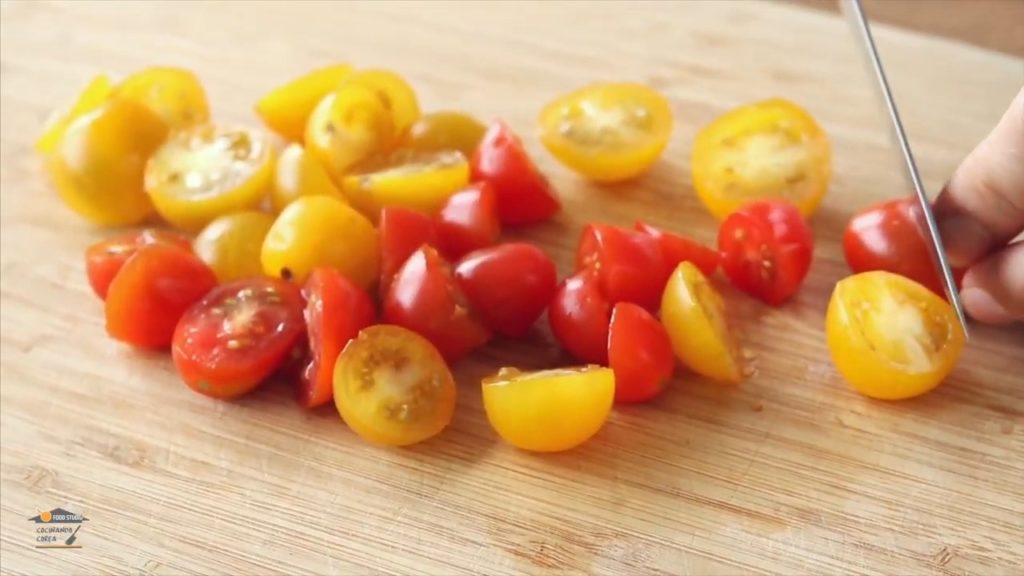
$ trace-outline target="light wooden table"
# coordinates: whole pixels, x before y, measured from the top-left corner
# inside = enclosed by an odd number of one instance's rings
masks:
[[[669,574],[1021,574],[1024,566],[1024,335],[1020,328],[979,328],[951,378],[932,395],[904,403],[874,403],[851,392],[834,372],[823,343],[823,314],[832,285],[847,273],[838,241],[848,216],[869,202],[907,192],[871,82],[844,24],[832,14],[770,3],[186,3],[6,3],[0,4],[2,124],[0,128],[0,295],[0,571],[4,574],[102,573]],[[548,366],[562,361],[545,330],[529,342],[495,343],[458,366],[460,403],[453,426],[435,441],[407,450],[381,450],[360,442],[329,409],[307,414],[293,405],[286,385],[272,385],[237,403],[211,402],[180,385],[167,358],[131,352],[103,336],[102,311],[83,278],[82,250],[107,234],[80,221],[59,203],[29,146],[46,114],[99,69],[122,74],[157,62],[189,66],[205,80],[217,119],[252,122],[251,104],[265,90],[304,69],[335,60],[393,68],[410,77],[427,109],[459,107],[484,117],[502,116],[521,132],[568,208],[557,220],[524,232],[556,255],[562,275],[570,271],[572,246],[582,223],[595,219],[627,224],[639,216],[710,242],[716,225],[692,195],[687,158],[697,129],[731,106],[775,95],[803,103],[825,125],[835,148],[835,182],[813,224],[818,242],[813,272],[795,302],[772,310],[725,288],[748,347],[759,356],[759,373],[738,389],[725,389],[683,373],[663,397],[649,405],[616,409],[600,436],[576,451],[548,457],[517,452],[496,440],[481,410],[477,381],[500,365]],[[934,191],[997,119],[1024,82],[1022,59],[880,25],[875,29],[928,186]],[[600,78],[646,81],[671,97],[679,123],[663,162],[646,177],[611,190],[589,186],[552,161],[531,133],[539,106],[560,93]],[[57,506],[87,516],[75,550],[34,550],[36,525],[26,519]]]

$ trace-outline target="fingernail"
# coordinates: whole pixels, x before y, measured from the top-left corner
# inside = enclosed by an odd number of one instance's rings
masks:
[[[977,261],[988,253],[992,239],[988,231],[973,219],[962,216],[951,216],[939,220],[937,224],[948,258],[952,267],[966,267]]]
[[[960,295],[965,309],[969,315],[979,321],[987,323],[998,324],[1012,322],[1014,317],[986,290],[979,288],[965,288]]]

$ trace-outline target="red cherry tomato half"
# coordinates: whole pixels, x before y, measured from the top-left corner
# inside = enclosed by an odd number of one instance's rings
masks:
[[[410,257],[395,276],[384,300],[383,319],[385,323],[397,325],[416,332],[430,341],[448,362],[454,362],[489,340],[490,334],[471,309],[465,296],[455,281],[450,265],[432,246],[423,246]]]
[[[604,294],[612,304],[623,301],[637,303],[651,311],[657,309],[669,271],[664,264],[658,240],[650,236],[615,226],[603,224],[590,224],[584,228],[579,241],[576,260],[577,269],[592,268],[595,272]]]
[[[298,401],[303,407],[312,408],[331,402],[333,396],[333,378],[335,362],[343,349],[363,329],[373,324],[375,319],[375,310],[373,302],[365,291],[336,269],[325,267],[314,269],[307,281],[302,293],[306,300],[305,316],[309,345],[310,359],[304,370],[298,390]]]
[[[882,202],[871,206],[854,216],[850,221],[844,233],[843,244],[845,258],[851,270],[856,273],[878,270],[890,272],[909,278],[925,286],[940,296],[946,297],[942,280],[932,261],[929,247],[916,217],[917,201],[913,197]],[[953,270],[958,286],[966,270]]]
[[[555,263],[539,247],[524,243],[505,243],[472,252],[460,261],[455,268],[455,276],[460,287],[486,327],[497,334],[512,338],[523,337],[547,307],[557,287],[557,273]]]
[[[381,251],[381,270],[380,293],[386,294],[395,275],[410,256],[424,245],[436,245],[436,229],[434,221],[430,216],[416,210],[394,206],[382,208],[379,223],[379,231]]]
[[[304,333],[303,312],[304,303],[299,288],[284,280],[268,277],[254,277],[227,283],[216,288],[187,310],[175,330],[172,351],[173,361],[183,381],[192,389],[207,396],[226,399],[240,396],[252,390],[285,363]]]
[[[608,346],[609,364],[615,374],[615,401],[622,403],[645,402],[660,394],[671,377],[675,366],[673,349],[667,332],[660,322],[643,308],[633,303],[621,302],[614,306],[609,327]]]
[[[608,336],[612,305],[602,292],[595,272],[591,269],[584,269],[565,279],[559,286],[549,306],[548,317],[553,334],[563,348],[576,358],[586,363],[608,365]]]
[[[635,229],[639,232],[656,239],[660,246],[665,267],[665,276],[666,280],[681,262],[687,261],[692,263],[703,273],[708,276],[712,275],[718,268],[721,258],[718,252],[693,240],[638,221],[635,225]]]
[[[439,247],[448,258],[457,259],[472,251],[492,245],[496,242],[500,233],[500,224],[497,211],[497,199],[491,186],[484,181],[451,196],[437,215],[437,231]]]
[[[719,248],[723,258],[722,265],[725,274],[737,288],[771,305],[778,305],[790,298],[800,287],[809,270],[813,254],[813,236],[812,231],[795,206],[785,201],[755,201],[730,214],[721,225],[718,238]]]
[[[470,166],[472,182],[486,181],[493,187],[496,194],[500,223],[511,225],[523,225],[539,222],[550,218],[561,209],[560,203],[554,194],[547,179],[541,174],[527,154],[518,136],[503,121],[496,121],[488,129],[473,155]]]
[[[89,246],[86,252],[86,272],[91,288],[101,299],[105,299],[110,284],[126,261],[142,246],[159,243],[171,244],[192,252],[192,243],[190,238],[176,232],[157,229],[148,229],[140,232],[130,233]]]
[[[216,275],[205,263],[191,252],[175,245],[159,243],[142,246],[126,261],[109,286],[105,303],[106,330],[112,338],[135,346],[155,348],[165,348],[171,344],[176,325],[187,309],[217,285]]]

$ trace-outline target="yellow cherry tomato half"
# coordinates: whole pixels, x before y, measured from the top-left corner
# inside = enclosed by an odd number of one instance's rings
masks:
[[[243,211],[222,216],[212,221],[197,235],[193,243],[194,251],[215,273],[220,283],[262,275],[261,251],[264,239],[274,221],[273,217],[265,213],[256,211]]]
[[[125,78],[113,91],[116,96],[135,100],[148,107],[162,118],[171,130],[178,130],[205,123],[210,119],[209,108],[205,89],[196,75],[189,70],[172,67],[151,67],[139,71]]]
[[[632,83],[601,83],[587,86],[556,98],[542,109],[539,117],[540,139],[548,151],[558,160],[584,177],[597,182],[623,181],[635,177],[648,170],[664,151],[673,128],[673,116],[670,104],[665,97],[645,85]]]
[[[144,172],[148,159],[167,137],[167,128],[164,122],[146,107],[129,100],[111,99],[98,108],[79,117],[70,123],[53,153],[46,157],[46,167],[60,196],[72,210],[94,223],[105,226],[124,226],[138,224],[153,212],[153,206],[144,189]]]
[[[202,125],[173,134],[150,159],[145,174],[146,188],[159,214],[167,221],[182,229],[197,230],[218,217],[229,213],[257,208],[263,201],[270,187],[273,169],[273,150],[267,134],[239,127],[222,127],[211,125]]]
[[[274,211],[279,212],[290,203],[300,197],[321,195],[330,196],[345,201],[343,194],[333,181],[320,161],[298,143],[291,143],[278,155],[275,166],[273,184],[271,191],[271,200]]]
[[[419,119],[421,113],[416,93],[406,80],[398,74],[389,70],[377,69],[368,69],[354,72],[344,79],[344,84],[356,84],[364,86],[373,90],[389,113],[393,123],[396,137],[401,134]]]
[[[590,366],[527,372],[506,368],[482,381],[483,404],[490,424],[502,439],[520,449],[537,452],[555,452],[568,450],[583,444],[600,430],[608,418],[614,401],[615,383],[614,372],[608,367]]]
[[[744,377],[744,362],[737,338],[728,324],[724,301],[700,270],[690,262],[684,261],[674,270],[664,290],[661,303],[661,320],[668,333],[675,354],[680,361],[696,373],[712,380],[728,383],[740,383]]]
[[[273,89],[260,98],[255,105],[256,112],[270,129],[290,141],[303,141],[307,122],[310,115],[319,102],[328,94],[338,88],[344,78],[351,73],[352,67],[345,64],[337,64],[320,68],[303,75]]]
[[[337,182],[348,173],[353,166],[387,150],[396,136],[395,127],[390,113],[377,93],[372,89],[362,85],[346,83],[323,98],[310,115],[306,126],[305,137],[306,149],[322,162],[333,179]]]
[[[401,147],[423,152],[439,152],[451,150],[457,150],[470,159],[486,132],[486,126],[474,117],[464,113],[452,111],[441,111],[424,115],[412,125],[403,137]]]
[[[470,171],[467,159],[461,152],[452,150],[440,152],[423,153],[402,149],[388,155],[375,159],[358,167],[341,181],[343,193],[350,202],[373,220],[377,221],[381,208],[388,206],[399,206],[433,214],[439,211],[449,197],[469,184]]]
[[[826,339],[835,367],[852,388],[871,398],[890,400],[906,399],[927,393],[939,385],[953,369],[961,353],[965,340],[954,310],[947,301],[919,283],[902,276],[884,271],[870,271],[848,277],[836,284],[826,313]]]
[[[364,288],[370,288],[378,277],[380,261],[378,233],[368,219],[349,205],[331,196],[304,196],[290,203],[278,216],[265,238],[261,252],[263,270],[268,275],[303,283],[312,270],[320,266],[330,266],[336,268],[344,275]]]
[[[825,195],[831,178],[831,148],[827,136],[812,116],[796,104],[780,99],[771,99],[735,108],[719,117],[697,134],[692,154],[692,172],[695,191],[710,212],[721,220],[745,204],[754,200],[786,200],[796,205],[805,219],[813,214]]]
[[[51,153],[56,149],[69,125],[76,119],[86,113],[96,109],[106,101],[112,92],[113,86],[108,76],[103,73],[92,78],[89,82],[80,92],[75,102],[65,109],[56,110],[46,122],[43,132],[34,144],[36,151],[45,154]]]

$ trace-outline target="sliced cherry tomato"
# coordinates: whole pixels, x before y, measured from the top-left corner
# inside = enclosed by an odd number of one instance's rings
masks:
[[[710,379],[728,383],[738,383],[743,381],[745,368],[739,344],[727,321],[725,305],[722,298],[696,266],[689,262],[682,262],[666,284],[661,306],[661,320],[668,333],[676,357],[693,371]]]
[[[334,268],[317,268],[311,274],[303,290],[306,299],[305,316],[311,357],[303,373],[298,392],[298,401],[303,407],[312,408],[330,402],[333,396],[333,379],[335,362],[346,345],[363,329],[374,323],[376,314],[374,304],[366,292]]]
[[[334,401],[340,416],[353,431],[367,441],[382,445],[405,446],[421,442],[440,434],[451,422],[457,400],[457,389],[452,375],[443,358],[429,341],[411,330],[391,325],[376,325],[365,329],[347,346],[338,358],[334,371]]]
[[[381,254],[381,265],[380,294],[386,294],[395,275],[409,257],[424,245],[436,245],[435,221],[429,216],[419,211],[398,207],[384,207],[381,212],[379,227]]]
[[[612,304],[602,293],[597,275],[591,269],[584,269],[565,279],[559,286],[549,305],[548,318],[553,334],[563,348],[579,360],[590,363],[604,365],[608,364],[607,347]]]
[[[188,308],[217,285],[216,275],[203,262],[190,251],[172,244],[156,243],[140,247],[126,262],[110,284],[105,304],[106,331],[112,338],[135,346],[151,348],[164,348],[171,344],[176,324]]]
[[[675,363],[671,342],[665,328],[645,309],[633,303],[619,302],[613,309],[609,329],[608,349],[609,363],[615,375],[615,401],[624,403],[645,402],[661,393],[672,375]]]
[[[723,271],[735,286],[771,305],[781,304],[797,292],[809,270],[813,255],[813,233],[797,209],[789,202],[759,201],[748,204],[725,219],[719,230],[719,249],[722,254]]]
[[[46,167],[60,196],[72,210],[94,223],[105,226],[127,226],[139,223],[152,213],[153,206],[145,191],[143,177],[147,159],[161,145],[167,134],[167,128],[161,119],[147,108],[133,101],[113,98],[92,111],[78,117],[68,126],[54,152],[46,157]]]
[[[265,213],[254,211],[243,211],[219,217],[206,226],[196,237],[194,247],[196,254],[213,269],[220,281],[224,282],[262,275],[261,251],[264,240],[274,221],[273,217]]]
[[[251,391],[283,365],[304,333],[302,294],[297,287],[279,279],[260,277],[235,281],[217,287],[190,308],[181,319],[174,333],[172,355],[174,363],[183,381],[196,392],[216,398],[235,398]]]
[[[450,266],[433,247],[423,246],[410,257],[395,276],[383,303],[383,318],[385,322],[410,329],[425,337],[437,348],[447,361],[454,362],[488,341],[491,335],[470,307],[466,297],[456,283]]]
[[[554,261],[538,247],[525,243],[506,243],[473,252],[464,257],[457,265],[454,273],[460,287],[486,327],[497,334],[512,338],[519,338],[525,335],[548,306],[557,288],[557,274]]]
[[[148,229],[127,234],[89,246],[86,252],[86,270],[89,283],[93,290],[101,299],[105,299],[111,282],[129,258],[142,246],[159,243],[171,244],[189,251],[192,251],[192,240],[186,236],[171,231],[156,229]]]
[[[402,147],[424,152],[440,152],[450,150],[461,151],[466,158],[471,158],[486,130],[486,126],[474,117],[460,112],[443,111],[425,114],[410,127],[403,138]]]
[[[650,310],[656,310],[667,276],[659,242],[653,237],[630,230],[606,224],[591,224],[586,226],[581,234],[577,250],[576,264],[578,269],[592,268],[598,277],[603,293],[612,304],[624,301],[637,303]]]
[[[293,143],[286,147],[278,157],[275,166],[273,184],[271,191],[271,201],[274,211],[279,212],[290,203],[299,197],[321,195],[333,197],[348,202],[335,184],[321,162],[299,144]]]
[[[954,311],[948,303],[926,287],[903,276],[885,271],[868,271],[849,277],[836,284],[830,300],[826,317],[826,338],[832,358],[839,372],[852,388],[869,397],[888,400],[906,399],[926,393],[938,386],[954,368],[961,353],[965,340]]]
[[[325,96],[338,88],[344,78],[352,72],[351,66],[344,64],[336,64],[319,68],[276,87],[260,98],[255,105],[255,111],[271,130],[290,141],[302,142],[308,119],[314,109]]]
[[[48,119],[40,136],[33,145],[39,153],[48,154],[54,152],[60,143],[69,125],[79,117],[94,110],[106,102],[113,89],[113,85],[108,76],[103,73],[92,78],[82,89],[79,93],[76,101],[65,108],[55,110]]]
[[[452,259],[457,259],[468,253],[494,244],[500,234],[500,224],[497,212],[496,198],[492,188],[485,182],[480,182],[451,196],[437,214],[437,230],[439,247],[446,256]]]
[[[520,449],[537,452],[558,452],[575,448],[593,437],[605,424],[612,408],[616,385],[615,375],[611,369],[594,366],[587,366],[528,372],[505,368],[482,381],[483,405],[490,424],[503,440]]]
[[[661,155],[667,144],[673,128],[673,116],[671,106],[666,98],[648,86],[634,83],[603,83],[590,85],[560,96],[545,106],[539,116],[541,142],[557,160],[586,178],[601,182],[615,182],[633,178],[648,170]]]
[[[420,109],[416,93],[406,80],[397,73],[382,69],[368,69],[355,71],[343,80],[343,84],[357,84],[373,90],[391,117],[394,128],[393,136],[397,137],[403,133],[420,118]]]
[[[539,222],[549,218],[561,210],[561,204],[551,189],[549,182],[537,168],[527,154],[518,136],[503,121],[497,121],[490,126],[473,155],[470,164],[472,181],[487,181],[494,189],[497,197],[499,217],[503,224],[514,225],[524,225]]]
[[[683,260],[691,262],[696,266],[707,276],[714,274],[718,267],[722,256],[715,250],[693,240],[638,221],[635,225],[635,229],[639,232],[656,239],[660,246],[664,265],[666,270],[665,275],[666,279]]]
[[[374,221],[378,220],[381,209],[387,206],[396,206],[418,210],[434,215],[454,193],[466,187],[469,182],[469,168],[465,157],[459,152],[419,153],[409,150],[400,150],[394,153],[379,157],[357,167],[342,180],[342,192],[357,208]]]
[[[271,186],[274,151],[266,134],[242,128],[203,125],[175,133],[153,155],[146,166],[145,179],[146,189],[161,216],[177,227],[189,230],[199,230],[217,217],[234,212],[257,208],[264,200]]]
[[[114,90],[114,96],[121,98],[132,99],[146,106],[162,118],[166,125],[172,130],[178,130],[206,123],[210,116],[206,93],[201,82],[194,73],[186,69],[171,67],[151,67],[136,72],[124,79]]]
[[[378,234],[371,223],[356,210],[338,199],[328,196],[307,196],[295,200],[280,213],[265,238],[261,252],[262,267],[266,274],[304,283],[314,268],[325,266],[334,267],[362,288],[371,288],[378,278],[380,259]]]
[[[692,172],[695,191],[711,213],[721,220],[752,200],[784,200],[794,203],[806,219],[813,214],[826,193],[831,177],[831,149],[827,136],[811,115],[795,104],[781,99],[771,99],[736,108],[721,116],[697,134],[692,155]]]
[[[321,161],[335,182],[339,182],[356,165],[388,149],[395,138],[396,130],[392,116],[376,91],[361,84],[346,83],[324,97],[309,116],[305,133],[305,144],[308,151]]]

